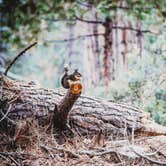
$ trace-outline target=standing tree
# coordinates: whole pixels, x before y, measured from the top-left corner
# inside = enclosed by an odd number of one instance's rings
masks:
[[[18,1],[8,1],[0,1],[1,25],[3,31],[1,31],[1,39],[5,44],[14,43],[25,45],[27,41],[33,40],[37,38],[41,30],[41,23],[44,19],[50,26],[50,21],[68,20],[71,21],[80,21],[86,23],[93,24],[94,26],[93,34],[89,34],[84,36],[80,36],[79,38],[95,36],[95,41],[94,50],[96,50],[96,54],[94,54],[96,60],[95,65],[97,71],[100,63],[101,65],[100,59],[98,53],[99,48],[97,40],[97,36],[104,36],[104,53],[103,57],[104,75],[107,85],[111,79],[115,79],[115,75],[117,68],[118,64],[116,64],[116,56],[123,58],[124,65],[126,60],[127,43],[126,34],[134,31],[138,38],[138,44],[140,48],[140,56],[143,48],[142,41],[142,37],[143,33],[151,33],[151,30],[142,30],[141,24],[137,25],[135,29],[128,25],[126,20],[123,20],[124,23],[123,26],[117,25],[116,21],[117,23],[119,13],[122,15],[131,15],[139,23],[141,19],[145,19],[145,17],[153,12],[155,12],[162,17],[166,16],[165,15],[165,0],[151,1],[150,3],[145,0],[132,1],[124,0],[125,1],[118,0],[110,1],[105,0],[95,1],[86,0],[66,1],[67,2],[50,0],[48,2],[42,1],[36,3],[32,0]],[[124,55],[116,55],[117,52],[114,49],[113,45],[118,43],[121,41],[115,41],[119,38],[115,38],[113,34],[113,29],[122,31],[122,40],[125,50],[121,53]],[[104,31],[103,34],[98,33],[97,28],[99,24],[103,26]],[[93,20],[88,16],[91,12],[92,8],[92,15],[95,9],[95,15]],[[67,39],[67,41],[71,39]],[[49,29],[48,25],[47,28]]]

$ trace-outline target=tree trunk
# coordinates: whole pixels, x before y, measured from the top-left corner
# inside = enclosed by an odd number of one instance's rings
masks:
[[[102,78],[101,68],[100,55],[99,40],[99,35],[98,37],[97,35],[93,37],[93,46],[94,44],[93,50],[95,58],[95,62],[96,78],[96,82],[99,82]],[[93,28],[93,34],[97,34],[99,33],[98,30],[98,24],[94,24],[92,28]],[[95,20],[96,21],[98,20],[98,16],[96,10],[94,14]]]
[[[142,35],[143,37],[141,30],[141,22],[138,20],[136,24],[137,29],[139,29],[139,30],[136,35],[137,37],[137,42],[139,50],[139,56],[142,57],[142,49],[143,51],[142,42]]]
[[[119,30],[116,28],[114,31],[114,39],[115,43],[114,46],[116,61],[115,62],[116,66],[115,68],[116,74],[115,72],[116,77],[115,80],[119,75],[120,68],[120,64],[119,49]],[[114,22],[115,27],[117,27],[119,23],[119,22],[118,18],[119,20],[117,13],[116,14]]]
[[[127,65],[125,64],[127,63],[126,60],[126,55],[128,50],[127,45],[127,31],[128,30],[124,29],[122,31],[122,43],[124,46],[124,51],[122,52],[123,58],[123,64],[126,68]],[[125,22],[124,24],[124,28],[126,26]]]
[[[133,131],[140,133],[141,132],[146,132],[166,134],[166,128],[158,125],[155,130],[154,128],[156,124],[144,119],[148,119],[141,110],[135,107],[122,103],[118,103],[111,101],[104,101],[82,96],[76,95],[71,95],[71,90],[68,91],[66,95],[57,90],[52,90],[41,88],[36,85],[27,84],[22,82],[15,81],[3,76],[3,92],[1,102],[1,110],[2,108],[2,103],[6,102],[6,104],[10,105],[10,110],[9,108],[5,119],[11,120],[15,122],[20,119],[25,119],[30,118],[37,119],[40,123],[51,118],[53,124],[65,124],[67,117],[71,126],[82,135],[86,135],[87,134],[92,135],[101,132],[106,135],[110,135],[115,136],[119,135],[123,136],[125,130],[130,132]],[[80,83],[73,89],[79,89]],[[67,115],[70,110],[69,117]],[[76,100],[79,96],[79,98],[76,102]],[[2,112],[5,114],[7,112]]]
[[[110,70],[114,67],[112,66],[113,64],[112,62],[113,58],[112,60],[113,52],[113,33],[112,29],[113,23],[111,19],[107,18],[106,19],[104,25],[105,29],[104,40],[105,40],[104,51],[104,74],[106,81],[106,85],[108,85],[108,83],[111,79],[112,77],[113,79],[113,75],[111,74],[114,74],[109,72],[111,71],[112,73],[112,70]]]

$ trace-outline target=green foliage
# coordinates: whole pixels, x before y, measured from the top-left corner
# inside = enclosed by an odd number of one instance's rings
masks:
[[[165,115],[166,111],[165,113],[166,107],[166,88],[165,90],[162,86],[162,88],[160,88],[156,90],[154,99],[153,104],[150,108],[150,106],[148,106],[146,107],[147,111],[151,112],[153,117],[154,117],[155,121],[162,124],[166,125],[166,113]],[[151,111],[150,109],[151,108]]]
[[[28,41],[36,40],[38,38],[38,34],[42,31],[41,26],[41,21],[46,20],[49,29],[49,25],[50,20],[59,19],[65,19],[63,18],[71,19],[75,18],[75,15],[80,16],[84,15],[90,10],[88,10],[77,3],[77,1],[70,0],[66,1],[62,0],[46,0],[48,1],[43,0],[37,1],[31,0],[6,0],[0,2],[0,13],[2,17],[1,22],[1,27],[2,27],[7,29],[3,31],[1,30],[3,42],[10,44],[15,44],[23,46]],[[156,1],[154,0],[150,2],[145,0],[140,0],[136,1],[126,0],[126,5],[128,9],[124,12],[135,16],[140,19],[145,19],[147,15],[152,13],[155,8],[156,10],[161,16],[165,16],[166,2],[165,0],[160,0]],[[119,0],[111,1],[105,0],[100,1],[79,1],[85,3],[90,3],[93,7],[93,5],[97,7],[99,13],[102,14],[103,19],[109,17],[113,18],[116,14],[116,8],[119,7]],[[21,35],[24,34],[24,37]]]
[[[2,16],[1,23],[1,27],[6,28],[5,30],[1,32],[2,38],[4,43],[22,45],[26,45],[25,41],[29,41],[36,40],[38,36],[42,29],[41,28],[41,24],[42,20],[46,20],[61,18],[71,17],[71,8],[65,7],[67,6],[71,6],[66,3],[63,2],[65,1],[55,0],[57,1],[51,0],[46,0],[48,1],[43,0],[35,2],[36,1],[23,0],[25,1],[13,0],[15,1],[5,0],[7,1],[2,1],[0,4],[0,13]]]

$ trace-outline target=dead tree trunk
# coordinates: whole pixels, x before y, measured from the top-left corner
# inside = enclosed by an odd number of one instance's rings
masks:
[[[60,127],[66,123],[68,117],[70,123],[72,127],[78,131],[82,136],[87,134],[92,135],[101,131],[106,135],[123,135],[124,131],[132,131],[139,132],[143,131],[148,132],[159,134],[166,134],[166,128],[158,125],[155,130],[154,127],[156,124],[150,122],[147,126],[147,118],[141,110],[137,108],[126,104],[113,102],[114,101],[104,101],[82,96],[79,96],[81,91],[82,87],[80,83],[73,84],[68,91],[66,95],[57,90],[53,90],[41,88],[35,85],[33,85],[22,82],[15,81],[6,77],[1,77],[1,82],[3,78],[2,91],[1,108],[2,110],[2,102],[9,106],[7,112],[1,112],[1,114],[5,114],[5,119],[7,119],[15,122],[19,119],[25,119],[30,118],[37,119],[39,122],[45,120],[49,119],[51,116],[52,123],[57,124],[61,124]]]

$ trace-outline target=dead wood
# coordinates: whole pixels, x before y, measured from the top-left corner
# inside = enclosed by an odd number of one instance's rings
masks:
[[[137,133],[143,133],[143,131],[145,135],[151,135],[166,134],[166,128],[162,126],[152,122],[144,113],[143,111],[136,107],[131,106],[124,103],[119,103],[111,101],[105,101],[84,96],[80,96],[80,89],[82,89],[82,85],[78,82],[68,91],[64,93],[60,90],[54,90],[42,88],[35,85],[30,84],[23,82],[13,80],[6,77],[2,75],[1,80],[4,83],[1,85],[2,93],[1,106],[7,106],[11,105],[11,109],[8,113],[7,118],[15,122],[20,119],[24,119],[31,118],[36,119],[43,124],[51,120],[54,124],[62,126],[68,121],[73,128],[82,135],[86,135],[87,134],[92,135],[98,133],[102,131],[106,136],[111,135],[115,136],[119,135],[124,136],[124,130],[130,133],[133,129]],[[79,94],[72,94],[75,90],[79,92]],[[4,110],[3,114],[5,114],[5,108]],[[77,100],[78,97],[80,98]]]
[[[53,165],[57,164],[58,165],[65,165],[65,163],[68,165],[79,165],[83,164],[90,165],[94,165],[95,162],[98,165],[142,165],[140,164],[149,166],[153,164],[146,159],[143,158],[134,153],[130,148],[128,144],[128,140],[106,140],[106,146],[104,147],[99,146],[95,148],[90,148],[93,143],[90,137],[88,142],[86,137],[80,137],[70,138],[62,145],[57,144],[53,136],[49,133],[45,133],[40,125],[38,130],[36,127],[36,134],[38,135],[38,139],[36,139],[36,142],[32,141],[33,142],[20,150],[19,151],[20,146],[16,151],[10,147],[8,148],[2,144],[0,147],[1,148],[0,159],[1,163],[4,163],[4,165],[15,165],[14,161],[10,160],[5,154],[9,155],[17,161],[21,165],[39,165],[37,164],[40,160],[40,163],[45,163],[49,162]],[[154,137],[139,138],[134,140],[134,145],[132,145],[135,151],[139,153],[149,157],[150,159],[164,163],[165,157],[161,156],[159,152],[165,154],[165,150],[166,136],[152,136]],[[160,150],[152,150],[154,148]]]
[[[2,97],[0,102],[1,108],[0,106],[1,112],[0,121],[3,126],[4,121],[8,126],[9,124],[14,126],[15,127],[14,125],[21,120],[28,119],[28,118],[33,119],[38,119],[40,123],[40,124],[44,125],[47,124],[54,125],[54,127],[62,129],[66,127],[67,124],[68,114],[71,109],[73,105],[80,95],[82,90],[82,87],[81,82],[77,81],[73,82],[70,83],[70,87],[64,96],[62,96],[61,100],[57,103],[50,103],[51,107],[50,111],[49,104],[50,96],[46,93],[50,91],[44,90],[43,93],[41,88],[37,88],[31,84],[24,84],[23,82],[19,82],[11,80],[8,78],[3,76],[1,77],[2,85]],[[14,133],[17,135],[20,131],[19,132],[19,128],[17,133]],[[43,95],[46,95],[45,98]],[[41,98],[42,95],[44,98]],[[31,88],[29,90],[27,88]],[[33,95],[37,95],[36,97]]]
[[[36,45],[37,43],[38,42],[34,42],[34,43],[30,45],[21,51],[11,62],[6,69],[4,73],[4,75],[7,75],[8,72],[12,66],[17,60],[20,56],[21,56],[28,50],[32,47]]]
[[[150,163],[159,165],[164,166],[166,166],[166,161],[164,162],[159,161],[152,159],[146,155],[144,155],[140,153],[138,153],[132,146],[130,147],[133,152],[138,156],[144,159],[149,161]]]

